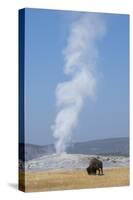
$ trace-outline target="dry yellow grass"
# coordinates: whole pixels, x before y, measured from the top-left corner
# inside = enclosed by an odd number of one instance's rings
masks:
[[[24,189],[24,174],[20,172],[20,178],[19,176],[20,182],[20,188],[21,190],[25,190],[27,192],[46,191],[55,190],[74,189],[89,188],[106,187],[121,186],[129,185],[129,169],[127,168],[111,168],[113,169],[108,169],[104,170],[104,174],[103,176],[93,175],[89,176],[85,170],[61,171],[38,172],[26,172],[25,175],[25,188],[27,189]]]

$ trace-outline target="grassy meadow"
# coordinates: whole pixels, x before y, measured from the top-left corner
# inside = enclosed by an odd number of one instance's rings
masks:
[[[54,190],[78,189],[87,188],[109,187],[120,186],[124,186],[129,185],[129,168],[123,167],[119,168],[115,168],[105,169],[104,171],[104,175],[101,176],[97,175],[88,175],[86,171],[87,170],[82,170],[62,171],[61,170],[42,172],[30,172],[20,173],[19,177],[19,181],[20,185],[19,188],[24,191],[27,192],[49,191]],[[25,182],[25,187],[24,185]]]

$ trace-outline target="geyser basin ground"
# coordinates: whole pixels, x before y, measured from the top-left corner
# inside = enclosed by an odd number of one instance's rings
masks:
[[[58,154],[47,155],[28,161],[25,164],[25,170],[28,171],[41,171],[58,170],[67,170],[84,169],[88,167],[90,159],[97,156],[93,155],[75,154],[69,154],[63,153],[65,154],[57,155]],[[98,158],[103,161],[103,164],[104,168],[121,167],[128,167],[129,163],[129,159],[128,157],[120,156],[98,156]]]
[[[129,158],[122,156],[99,156],[99,159],[103,161],[104,171],[104,176],[93,175],[91,176],[87,174],[86,168],[89,164],[89,160],[93,157],[98,157],[95,155],[71,154],[60,154],[62,155],[50,154],[52,155],[47,155],[39,157],[39,158],[28,161],[25,164],[25,174],[22,169],[22,171],[20,174],[20,184],[22,191],[26,187],[26,192],[43,191],[58,190],[71,189],[90,188],[105,187],[122,186],[129,185]],[[25,187],[24,187],[24,176],[25,178]]]

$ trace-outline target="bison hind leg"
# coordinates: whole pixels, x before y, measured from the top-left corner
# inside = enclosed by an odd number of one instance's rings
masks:
[[[99,171],[98,175],[104,175],[103,172],[103,168],[99,168],[98,171]]]
[[[103,168],[101,168],[101,174],[104,175],[103,170]]]

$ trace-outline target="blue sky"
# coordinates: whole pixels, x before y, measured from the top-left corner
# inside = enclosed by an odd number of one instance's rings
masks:
[[[68,36],[69,27],[72,20],[79,12],[70,12],[49,10],[37,9],[26,9],[26,21],[25,25],[26,29],[25,33],[26,37],[25,44],[26,44],[25,55],[25,100],[26,104],[25,111],[25,126],[26,142],[43,145],[45,144],[54,143],[54,138],[50,127],[54,122],[57,110],[55,98],[55,89],[58,83],[62,82],[68,78],[63,72],[64,63],[62,51],[66,45],[66,41]],[[101,14],[106,23],[107,32],[103,39],[98,42],[99,57],[99,61],[97,66],[98,82],[96,96],[96,100],[94,101],[87,100],[79,117],[79,123],[73,134],[72,141],[82,141],[114,137],[124,137],[129,135],[129,93],[128,89],[129,85],[129,39],[129,15],[105,14]]]

